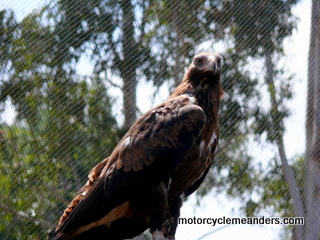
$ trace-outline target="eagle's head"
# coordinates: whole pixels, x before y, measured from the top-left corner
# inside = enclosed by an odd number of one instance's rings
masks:
[[[194,88],[201,87],[212,87],[220,85],[220,75],[222,67],[222,58],[219,54],[211,52],[201,52],[195,56],[187,71],[185,78],[188,81],[192,84]]]
[[[182,94],[196,92],[200,91],[205,92],[209,92],[206,90],[218,90],[218,94],[220,99],[221,99],[224,93],[220,81],[220,76],[222,68],[222,58],[219,54],[212,52],[202,52],[195,55],[187,71],[183,80],[180,85],[179,85],[171,96],[172,97]]]
[[[222,58],[219,54],[211,52],[203,52],[199,53],[194,57],[192,62],[189,67],[189,70],[194,72],[194,74],[200,74],[204,75],[209,74],[217,76],[220,76],[220,74],[222,66]]]

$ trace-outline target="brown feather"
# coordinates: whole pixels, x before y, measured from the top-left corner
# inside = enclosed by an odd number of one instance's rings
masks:
[[[180,85],[175,90],[168,100],[160,104],[147,112],[134,123],[127,133],[117,145],[111,155],[93,168],[89,174],[87,183],[80,189],[79,194],[70,203],[61,218],[59,224],[50,234],[50,240],[67,239],[85,232],[103,231],[104,234],[115,234],[106,237],[118,239],[122,236],[131,237],[130,233],[123,235],[122,231],[112,230],[113,225],[117,230],[117,222],[124,224],[131,218],[135,221],[127,224],[135,224],[140,228],[131,232],[137,233],[148,227],[153,233],[158,232],[162,229],[164,236],[174,239],[181,202],[176,200],[185,194],[190,194],[200,185],[212,162],[219,137],[218,113],[220,102],[224,93],[220,83],[221,57],[215,53],[206,52],[196,55]],[[130,229],[130,225],[120,225],[121,229],[126,227]],[[168,204],[171,212],[166,212]],[[168,221],[164,221],[164,215]],[[166,223],[172,224],[168,227]],[[97,226],[104,226],[104,229]]]
[[[96,180],[99,177],[102,170],[108,162],[109,158],[107,158],[98,164],[92,169],[88,175],[88,179],[86,183],[78,192],[79,193],[69,204],[67,208],[66,208],[59,221],[57,229],[59,229],[59,226],[68,216],[78,204],[80,201],[88,191]]]

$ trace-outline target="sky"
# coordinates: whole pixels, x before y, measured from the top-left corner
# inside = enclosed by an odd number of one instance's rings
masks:
[[[0,9],[9,9],[13,10],[16,14],[17,19],[20,20],[24,18],[27,14],[31,13],[34,9],[38,9],[42,6],[47,2],[49,2],[49,0],[23,0],[25,1],[17,0],[0,0]]]
[[[300,19],[297,28],[290,39],[285,40],[284,46],[286,57],[280,63],[290,72],[294,74],[295,83],[293,88],[294,98],[288,104],[292,114],[285,122],[286,126],[286,131],[284,139],[286,151],[289,159],[294,159],[296,156],[304,153],[305,145],[305,123],[306,109],[307,87],[307,72],[311,11],[311,0],[303,0],[293,10],[294,14]],[[177,240],[183,239],[186,240],[195,240],[207,233],[219,228],[214,234],[202,239],[207,240],[213,238],[223,240],[244,239],[249,240],[253,239],[266,240],[278,239],[281,231],[281,227],[276,225],[265,226],[255,225],[251,226],[247,225],[231,225],[220,229],[222,225],[214,227],[209,225],[180,225],[176,236]],[[196,197],[192,195],[182,208],[181,213],[181,217],[205,217],[210,218],[226,216],[227,217],[236,217],[243,216],[238,212],[233,210],[239,208],[239,202],[235,200],[227,200],[224,195],[216,195],[210,194],[201,200],[201,207],[195,208]],[[47,0],[0,0],[0,9],[6,9],[10,8],[14,10],[19,20],[35,9],[42,5]],[[154,105],[165,98],[157,98],[151,103],[149,99],[150,93],[146,96],[146,90],[141,88],[139,95],[144,97],[138,99],[138,103],[141,107],[142,112],[146,111],[153,105]],[[164,92],[159,96],[166,96],[165,87],[160,90]],[[261,149],[257,149],[256,155],[261,154]],[[268,216],[272,218],[278,216]],[[142,106],[145,102],[149,103]]]
[[[293,34],[292,38],[285,41],[285,52],[287,56],[285,59],[284,64],[290,71],[290,72],[295,74],[294,96],[293,100],[287,105],[292,111],[292,116],[286,120],[287,131],[285,137],[286,149],[289,157],[304,153],[305,143],[305,125],[306,113],[307,91],[308,58],[309,43],[311,24],[311,0],[306,0],[299,4],[294,10],[294,14],[299,17],[300,21],[297,29]]]
[[[303,154],[305,150],[305,128],[306,110],[307,88],[307,76],[308,56],[311,14],[311,0],[306,0],[300,2],[293,10],[294,14],[300,19],[297,28],[290,39],[285,40],[284,47],[286,56],[281,63],[289,72],[294,74],[294,82],[293,91],[294,95],[293,100],[287,104],[292,114],[285,122],[286,130],[284,141],[286,152],[289,159],[293,159],[299,155]],[[210,194],[201,201],[201,207],[195,210],[194,206],[197,198],[193,195],[184,205],[181,210],[181,217],[219,217],[223,216],[230,217],[244,217],[241,213],[232,210],[239,208],[239,202],[235,200],[228,200],[223,194],[219,196]],[[279,239],[282,229],[280,225],[230,225],[203,239],[204,240],[214,239],[225,240],[240,240],[244,239],[249,240],[266,240]],[[194,240],[202,236],[206,233],[222,227],[221,225],[215,227],[207,225],[179,225],[176,235],[177,239]],[[256,154],[261,156],[261,149],[259,149]],[[266,215],[269,217],[278,217],[280,216]]]

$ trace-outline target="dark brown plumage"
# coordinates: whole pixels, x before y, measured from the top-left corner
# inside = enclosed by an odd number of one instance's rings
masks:
[[[137,120],[118,144],[110,156],[91,170],[88,181],[69,205],[62,216],[58,225],[49,235],[49,240],[82,239],[122,239],[134,237],[149,227],[154,239],[174,239],[178,219],[183,197],[191,194],[198,188],[210,168],[219,136],[218,114],[219,104],[223,91],[220,83],[221,57],[217,54],[209,52],[203,52],[195,56],[182,82],[175,90],[168,100],[150,110]]]

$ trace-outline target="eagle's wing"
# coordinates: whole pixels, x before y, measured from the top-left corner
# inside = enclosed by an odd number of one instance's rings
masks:
[[[79,203],[86,194],[91,188],[95,182],[101,175],[101,173],[104,168],[109,160],[109,158],[107,158],[105,159],[94,167],[89,173],[88,175],[88,179],[86,183],[78,192],[78,194],[68,205],[60,219],[59,224],[61,224],[69,215]]]
[[[179,164],[188,152],[198,138],[204,126],[206,119],[204,111],[198,106],[194,104],[195,100],[194,98],[184,95],[171,99],[147,112],[132,126],[128,132],[118,144],[101,171],[99,170],[99,175],[81,199],[69,214],[57,227],[51,234],[51,239],[66,239],[92,228],[100,226],[109,226],[111,222],[119,218],[130,217],[128,200],[143,190],[148,188],[169,178],[171,173]]]
[[[211,165],[209,165],[198,180],[189,187],[185,192],[185,197],[189,196],[190,195],[195,191],[197,190],[204,180],[208,173],[211,167]]]

